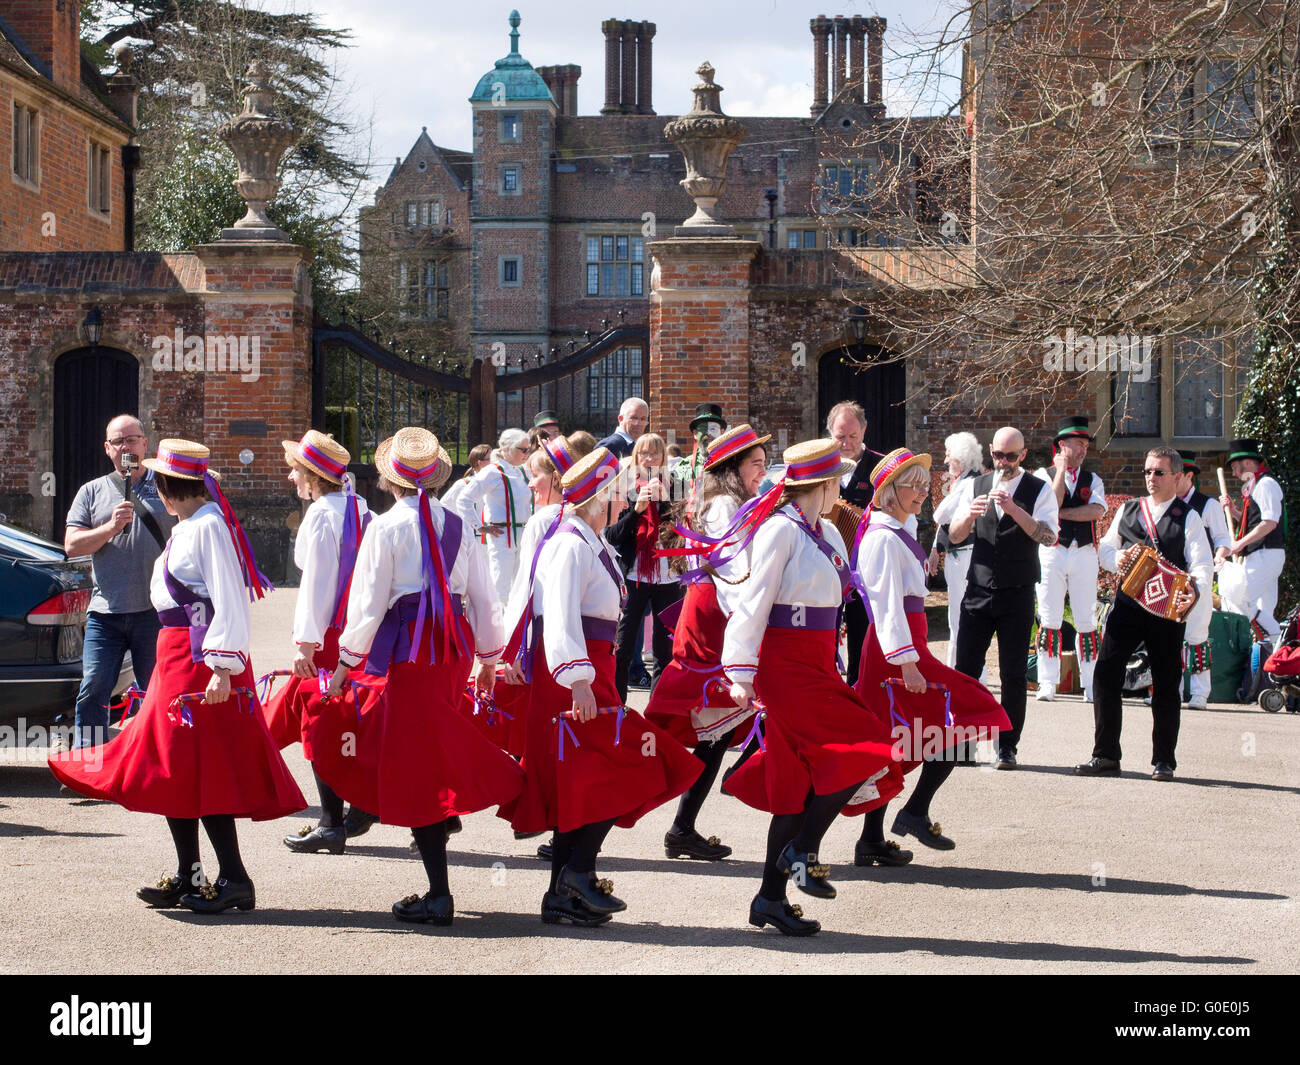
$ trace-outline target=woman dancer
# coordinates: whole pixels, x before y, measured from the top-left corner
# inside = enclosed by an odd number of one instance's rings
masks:
[[[622,581],[600,533],[623,506],[618,461],[606,448],[598,448],[569,469],[562,480],[563,495],[572,512],[543,548],[536,575],[530,665],[532,674],[524,767],[527,781],[519,799],[500,810],[518,832],[529,833],[555,829],[550,885],[541,903],[544,923],[602,924],[627,906],[612,894],[612,882],[596,878],[595,863],[602,842],[614,824],[630,828],[644,814],[686,790],[700,772],[700,763],[667,734],[622,705],[614,685],[612,643],[623,597]]]
[[[696,819],[738,729],[754,711],[738,709],[729,697],[729,686],[722,674],[721,653],[727,617],[732,611],[737,585],[748,576],[750,559],[748,547],[735,558],[715,566],[707,564],[683,578],[687,588],[672,640],[673,658],[660,677],[645,712],[646,719],[672,733],[681,743],[693,746],[695,756],[704,764],[703,772],[680,801],[676,816],[664,840],[666,856],[721,860],[732,853],[717,837],[703,837],[696,829]],[[751,426],[742,423],[710,442],[698,489],[695,525],[704,536],[703,542],[715,545],[742,505],[755,496],[767,465],[764,445],[771,436],[759,436]]]
[[[476,551],[468,529],[429,494],[449,473],[449,464],[433,433],[409,426],[396,432],[389,447],[376,450],[376,465],[395,502],[391,509],[374,520],[363,541],[348,600],[347,625],[340,638],[339,661],[328,692],[338,703],[352,669],[364,660],[369,674],[387,673],[386,684],[349,724],[356,735],[350,744],[341,732],[338,712],[319,717],[318,729],[329,722],[332,742],[313,741],[319,773],[340,795],[376,814],[383,823],[412,827],[430,887],[425,896],[409,895],[391,907],[398,920],[450,925],[455,915],[446,866],[447,820],[513,799],[522,784],[522,772],[506,754],[483,737],[458,709],[473,653],[481,660],[474,683],[490,694],[502,642],[498,605],[482,553]]]
[[[321,706],[319,670],[332,673],[338,661],[338,640],[346,608],[347,591],[363,532],[370,519],[366,502],[357,498],[345,473],[351,454],[329,436],[310,429],[300,441],[282,441],[289,477],[300,498],[312,500],[295,536],[294,560],[302,575],[294,616],[293,639],[297,647],[290,681],[266,703],[267,726],[281,750],[301,738],[305,759],[313,761],[310,739],[311,725]],[[342,799],[314,773],[322,813],[316,826],[284,839],[286,847],[298,853],[343,853],[347,836],[344,826]]]
[[[235,817],[269,821],[307,806],[271,737],[256,696],[249,654],[249,598],[260,598],[271,586],[258,570],[243,530],[208,467],[210,451],[202,444],[181,439],[163,439],[156,455],[142,463],[154,472],[158,493],[168,512],[180,518],[152,573],[151,598],[163,624],[157,642],[157,663],[143,703],[131,727],[106,745],[68,752],[50,759],[51,770],[62,783],[84,795],[116,802],[130,810],[166,815],[177,854],[176,874],[139,890],[136,895],[155,909],[181,905],[200,913],[218,913],[235,906],[246,911],[255,907],[255,890],[240,856]],[[216,885],[204,882],[200,862],[198,829],[200,818],[220,863]]]
[[[982,471],[982,451],[978,440],[971,432],[961,432],[945,438],[945,463],[948,473],[945,479],[945,497],[934,509],[934,520],[938,529],[929,557],[928,572],[933,575],[938,573],[939,555],[943,555],[943,566],[948,595],[949,640],[946,661],[949,667],[955,666],[958,629],[974,538],[954,547],[948,539],[948,526],[955,515],[960,492],[955,491],[962,479],[978,477]]]
[[[792,875],[801,891],[822,898],[835,898],[827,866],[817,865],[817,852],[827,827],[861,788],[875,800],[887,800],[902,787],[887,730],[840,677],[835,661],[838,615],[851,581],[846,549],[834,525],[821,519],[838,497],[839,479],[855,465],[841,458],[833,439],[800,443],[784,451],[785,474],[728,532],[728,539],[743,530],[753,530],[752,572],[741,585],[724,636],[722,662],[736,705],[749,708],[756,695],[766,707],[766,746],[731,775],[724,788],[746,804],[773,814],[761,887],[750,908],[751,925],[771,924],[786,935],[812,935],[821,927],[786,900],[786,882]]]
[[[891,827],[895,835],[914,835],[924,846],[949,850],[956,846],[929,817],[930,801],[956,765],[954,749],[994,735],[1011,724],[1001,706],[979,682],[937,661],[928,649],[924,597],[926,593],[925,553],[914,537],[917,516],[930,492],[930,457],[899,448],[883,458],[872,471],[873,503],[857,550],[856,567],[861,593],[871,621],[863,644],[858,692],[885,728],[891,728],[903,772],[923,766],[916,787]],[[883,837],[885,807],[882,803],[867,811],[863,832],[855,848],[855,865],[903,865],[913,855]]]
[[[500,601],[503,605],[508,598],[518,564],[520,535],[532,512],[532,498],[522,466],[529,453],[528,435],[520,429],[507,429],[499,437],[498,450],[493,460],[475,475],[455,499],[455,511],[471,531],[481,535],[481,543],[486,545],[490,576]]]

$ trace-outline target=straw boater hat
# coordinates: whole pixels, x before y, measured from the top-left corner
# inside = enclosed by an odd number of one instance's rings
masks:
[[[208,472],[210,449],[200,443],[178,438],[169,438],[159,441],[156,458],[144,458],[141,464],[146,468],[169,477],[201,481]]]
[[[710,470],[731,458],[744,453],[755,446],[762,445],[771,439],[770,434],[760,437],[748,423],[737,426],[728,430],[718,437],[709,442],[707,449],[707,459],[704,469]]]
[[[344,482],[347,466],[351,459],[350,452],[330,436],[310,428],[299,441],[282,440],[286,464],[301,464],[331,483],[341,486]]]
[[[574,451],[568,440],[561,434],[548,441],[540,441],[540,445],[555,467],[561,478],[580,458]]]
[[[883,457],[873,469],[870,476],[873,487],[873,495],[877,495],[887,486],[893,482],[907,470],[916,466],[923,467],[926,471],[930,471],[932,459],[928,453],[915,454],[904,448],[898,448]]]
[[[426,429],[415,427],[403,427],[389,440],[385,441],[376,449],[375,464],[382,476],[392,484],[415,490],[423,487],[427,492],[444,483],[450,472],[450,460],[434,435]]]
[[[797,443],[786,449],[782,456],[786,468],[782,479],[787,487],[801,487],[839,479],[857,467],[855,462],[841,458],[838,446],[834,440],[824,438]]]
[[[607,448],[599,447],[576,462],[562,477],[561,484],[564,501],[576,507],[591,500],[601,492],[616,484],[621,467],[619,461]]]

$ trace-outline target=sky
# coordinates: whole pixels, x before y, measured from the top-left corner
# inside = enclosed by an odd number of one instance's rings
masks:
[[[535,66],[575,63],[583,69],[578,85],[578,114],[597,114],[604,101],[604,38],[599,25],[606,18],[645,20],[657,24],[653,47],[653,107],[659,115],[674,115],[690,110],[696,68],[707,59],[715,68],[725,113],[736,115],[808,116],[812,100],[812,39],[808,20],[818,15],[879,15],[889,20],[885,36],[885,99],[891,115],[913,106],[905,75],[907,60],[898,54],[917,32],[935,32],[953,15],[954,0],[834,0],[834,4],[785,0],[648,0],[616,6],[606,0],[526,0],[455,3],[437,0],[299,0],[292,7],[312,10],[326,26],[351,29],[354,45],[341,56],[339,71],[353,117],[371,143],[372,175],[381,184],[396,157],[406,155],[425,125],[437,145],[462,150],[471,149],[469,96],[479,78],[509,51],[509,11],[520,11],[520,53]],[[943,108],[921,104],[927,114]]]

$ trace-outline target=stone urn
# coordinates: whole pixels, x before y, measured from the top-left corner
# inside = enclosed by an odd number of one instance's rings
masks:
[[[695,71],[703,80],[693,87],[694,104],[690,112],[667,123],[664,130],[664,136],[678,147],[686,161],[687,177],[679,183],[695,201],[696,212],[676,230],[676,236],[734,236],[734,228],[719,222],[711,213],[727,184],[726,165],[731,152],[747,135],[741,122],[722,113],[719,98],[722,87],[713,82],[715,69],[706,61]]]
[[[276,176],[283,154],[294,141],[294,130],[290,123],[274,115],[273,106],[274,94],[269,85],[269,74],[264,64],[259,59],[251,64],[247,76],[247,88],[243,112],[219,129],[219,135],[235,156],[240,171],[233,184],[247,204],[247,213],[231,228],[221,230],[221,240],[259,240],[288,241],[288,235],[274,225],[267,216],[265,209],[280,185]]]

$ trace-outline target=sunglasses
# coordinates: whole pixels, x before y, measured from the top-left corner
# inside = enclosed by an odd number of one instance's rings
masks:
[[[1168,471],[1157,469],[1144,469],[1144,475],[1150,477],[1163,477],[1168,475]]]
[[[1011,452],[1002,452],[990,449],[990,455],[995,460],[1015,461],[1021,453],[1017,451]]]

